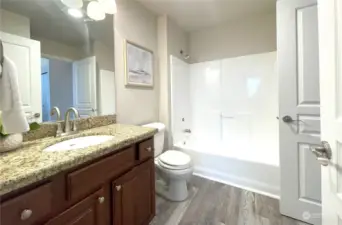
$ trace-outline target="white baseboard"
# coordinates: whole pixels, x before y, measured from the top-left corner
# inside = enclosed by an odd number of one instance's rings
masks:
[[[242,189],[249,191],[266,196],[276,199],[280,199],[280,188],[278,187],[271,186],[267,184],[260,182],[257,180],[253,180],[235,176],[230,174],[222,173],[218,171],[202,167],[196,167],[195,165],[194,175],[222,183]]]

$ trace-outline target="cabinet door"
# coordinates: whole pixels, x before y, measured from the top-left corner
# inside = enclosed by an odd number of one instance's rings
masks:
[[[135,194],[135,213],[136,225],[147,225],[154,216],[153,203],[155,198],[154,189],[155,185],[154,176],[154,164],[153,159],[141,165],[138,169],[136,179],[138,191],[136,187]]]
[[[113,218],[114,225],[148,225],[154,216],[155,208],[154,163],[152,159],[148,161],[137,167],[120,178],[113,183],[113,210],[114,220]]]
[[[105,222],[109,220],[105,217],[107,216],[106,210],[108,198],[106,198],[103,188],[95,193],[88,197],[83,200],[53,219],[49,221],[46,225],[103,225],[107,225]]]

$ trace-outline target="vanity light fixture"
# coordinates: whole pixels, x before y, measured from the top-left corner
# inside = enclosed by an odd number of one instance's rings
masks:
[[[110,14],[115,14],[117,11],[117,6],[115,0],[99,0],[99,2],[101,6],[105,13]]]
[[[76,18],[81,18],[85,17],[85,21],[92,20],[97,21],[104,20],[106,16],[106,14],[115,14],[117,11],[117,5],[115,0],[61,0],[62,3],[67,6],[68,10],[67,10],[70,15]]]
[[[70,8],[77,8],[79,9],[83,7],[83,0],[61,0],[61,2],[65,5]]]
[[[87,10],[87,15],[92,19],[96,21],[102,20],[105,19],[105,13],[103,9],[98,1],[92,1],[88,3]]]
[[[76,18],[81,18],[83,17],[83,13],[80,9],[74,8],[69,8],[68,10],[68,14]]]

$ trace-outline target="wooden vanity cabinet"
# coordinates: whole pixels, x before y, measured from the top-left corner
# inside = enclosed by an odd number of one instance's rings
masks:
[[[13,198],[5,202],[0,204],[0,225],[29,225],[40,224],[51,214],[53,205],[51,200],[52,198],[51,187],[51,183],[47,183],[34,189]]]
[[[112,192],[113,198],[112,206],[114,218],[113,225],[148,225],[150,221],[151,221],[155,214],[155,192],[154,169],[154,162],[152,158],[146,162],[135,168],[131,171],[125,174],[121,177],[112,183]]]
[[[148,225],[155,215],[155,180],[154,153],[153,138],[151,138],[132,145],[123,149],[94,160],[90,162],[60,173],[50,178],[15,191],[4,196],[0,196],[0,225]]]
[[[104,190],[100,188],[100,190],[91,195],[70,208],[48,222],[44,225],[107,225],[108,221],[106,217],[107,215],[106,210],[106,201],[110,201],[110,198],[106,198]]]

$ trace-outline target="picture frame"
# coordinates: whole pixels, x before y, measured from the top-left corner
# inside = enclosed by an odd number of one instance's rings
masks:
[[[127,40],[124,40],[124,50],[125,72],[125,86],[133,86],[148,87],[152,88],[154,85],[154,55],[152,51],[144,47]]]

